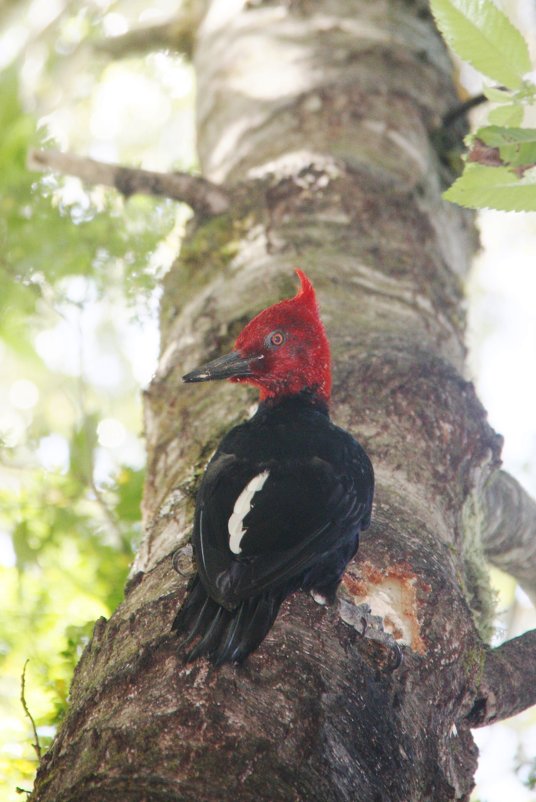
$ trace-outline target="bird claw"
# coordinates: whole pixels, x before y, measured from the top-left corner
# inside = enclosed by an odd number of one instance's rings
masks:
[[[403,661],[403,653],[398,643],[394,639],[394,643],[390,645],[392,652],[392,657],[394,657],[392,664],[389,668],[389,672],[393,672],[400,667]]]
[[[311,596],[316,603],[322,606],[326,606],[328,604],[328,600],[326,596],[314,590],[311,590],[310,593]]]
[[[173,554],[172,561],[172,567],[179,575],[187,578],[192,576],[195,572],[195,568],[193,556],[193,549],[191,543],[188,543]]]
[[[342,620],[353,627],[362,638],[366,638],[373,641],[383,648],[391,651],[391,660],[387,670],[392,673],[401,665],[403,658],[403,653],[394,636],[384,630],[382,617],[372,614],[370,606],[366,603],[354,605],[344,599],[339,600],[339,609]]]

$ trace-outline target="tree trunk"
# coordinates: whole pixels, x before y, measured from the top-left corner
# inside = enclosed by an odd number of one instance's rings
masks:
[[[457,103],[450,63],[423,1],[289,0],[284,2],[212,0],[197,30],[194,58],[197,72],[199,153],[205,178],[220,183],[232,199],[228,213],[196,219],[165,282],[161,319],[162,351],[157,374],[145,396],[148,473],[144,504],[146,534],[124,602],[108,622],[101,619],[74,675],[69,712],[55,743],[42,762],[32,799],[47,802],[126,800],[319,802],[467,800],[472,787],[477,755],[469,728],[512,714],[536,701],[536,666],[534,632],[493,651],[486,644],[493,612],[482,546],[486,482],[499,465],[500,439],[489,427],[472,385],[464,379],[463,282],[476,241],[471,215],[440,200],[447,174],[433,143],[443,115]],[[345,576],[336,605],[325,609],[304,593],[288,598],[268,638],[242,667],[211,668],[204,660],[184,666],[170,628],[192,568],[188,539],[198,477],[223,433],[250,413],[256,394],[231,384],[182,386],[180,376],[199,363],[228,350],[242,325],[261,308],[294,292],[293,265],[305,268],[315,284],[334,355],[333,419],[361,440],[376,467],[377,493],[373,523]],[[399,668],[382,626],[398,643],[404,658]]]

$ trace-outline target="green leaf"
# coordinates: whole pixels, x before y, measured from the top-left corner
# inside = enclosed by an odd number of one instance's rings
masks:
[[[512,95],[509,91],[495,87],[485,86],[482,91],[486,98],[492,102],[502,104],[506,103],[510,103],[512,99]]]
[[[518,178],[511,170],[505,167],[490,167],[478,164],[468,164],[463,174],[443,195],[445,199],[465,207],[478,209],[489,208],[505,211],[536,211],[536,169],[532,170],[524,175],[522,179]]]
[[[462,58],[493,80],[510,88],[515,89],[521,86],[523,75],[531,70],[531,65],[527,43],[519,31],[502,11],[490,0],[431,0],[431,8],[438,27],[450,47]]]
[[[502,105],[489,111],[488,118],[489,122],[497,125],[506,126],[518,126],[522,123],[524,115],[524,110],[519,104],[513,103],[514,104]]]
[[[513,167],[521,167],[529,165],[536,165],[536,129],[503,127],[495,125],[481,128],[476,132],[475,136],[489,146],[498,148],[502,162]]]

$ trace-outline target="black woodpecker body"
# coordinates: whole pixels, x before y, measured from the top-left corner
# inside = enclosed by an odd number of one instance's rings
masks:
[[[282,601],[295,590],[312,590],[331,601],[348,562],[358,549],[359,535],[370,523],[374,483],[372,464],[364,450],[350,434],[331,423],[327,409],[331,386],[329,344],[318,313],[313,287],[304,273],[297,271],[302,286],[296,297],[279,303],[258,314],[238,337],[235,351],[199,368],[184,377],[187,382],[226,378],[260,387],[260,406],[253,418],[229,431],[207,467],[198,492],[193,534],[193,543],[198,571],[173,624],[188,662],[203,656],[215,664],[243,661],[262,641],[275,620]]]

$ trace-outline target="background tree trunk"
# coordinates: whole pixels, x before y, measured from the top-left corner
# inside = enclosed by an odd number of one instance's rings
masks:
[[[500,438],[491,430],[471,384],[464,379],[463,282],[476,241],[470,215],[440,200],[446,173],[433,144],[443,115],[457,103],[450,64],[425,2],[339,0],[258,2],[214,0],[199,18],[194,55],[198,84],[199,151],[205,178],[222,183],[231,200],[228,212],[194,220],[177,262],[165,281],[161,318],[162,348],[158,372],[146,395],[148,474],[144,505],[146,534],[124,602],[109,622],[101,619],[75,673],[70,711],[38,774],[33,800],[174,800],[352,802],[469,799],[477,755],[469,728],[512,714],[536,700],[534,669],[523,662],[536,651],[534,632],[493,651],[486,644],[492,608],[481,542],[491,501],[483,488],[499,464]],[[180,376],[200,362],[227,350],[246,320],[263,307],[294,292],[293,265],[304,268],[315,283],[334,355],[333,419],[360,439],[374,462],[378,483],[374,520],[344,578],[338,604],[327,610],[302,593],[287,600],[269,637],[243,667],[212,668],[203,661],[183,666],[170,628],[192,567],[188,540],[197,480],[222,434],[247,415],[256,395],[236,386],[182,386]],[[377,621],[369,615],[371,637],[361,637],[365,601],[402,648],[403,664],[393,671],[393,653]]]

